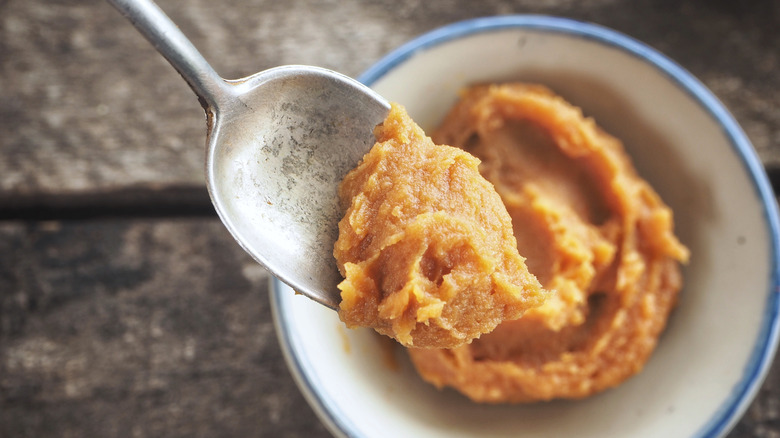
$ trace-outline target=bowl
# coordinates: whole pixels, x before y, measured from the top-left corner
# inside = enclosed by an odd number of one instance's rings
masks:
[[[685,286],[658,346],[641,373],[613,389],[579,401],[556,401],[524,405],[477,405],[453,390],[439,390],[419,379],[406,355],[370,330],[347,330],[334,312],[295,293],[279,281],[272,281],[272,304],[279,338],[292,373],[313,409],[334,435],[354,437],[489,437],[722,436],[739,420],[760,386],[773,357],[778,337],[778,216],[775,198],[756,152],[734,118],[704,85],[664,55],[629,37],[597,25],[544,16],[505,16],[464,21],[440,28],[411,41],[375,64],[360,79],[391,101],[400,102],[425,130],[433,130],[456,99],[459,89],[471,83],[519,80],[544,84],[593,117],[607,131],[621,139],[639,172],[674,210],[677,235],[691,249],[691,261],[683,270]]]

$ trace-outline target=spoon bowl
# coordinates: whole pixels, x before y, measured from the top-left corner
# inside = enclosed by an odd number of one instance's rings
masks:
[[[337,309],[339,301],[338,284],[341,280],[332,252],[338,233],[338,222],[342,215],[337,191],[338,185],[348,171],[354,168],[375,142],[373,128],[384,120],[390,107],[382,97],[353,79],[327,69],[310,66],[282,66],[263,71],[239,80],[223,80],[161,9],[152,0],[107,0],[130,21],[181,74],[199,98],[207,117],[206,184],[213,204],[222,222],[246,252],[294,290],[330,308]]]
[[[373,127],[383,120],[389,109],[380,97],[350,78],[328,70],[309,66],[284,66],[264,71],[232,85],[233,94],[225,106],[218,107],[208,138],[206,165],[207,184],[214,205],[222,221],[234,237],[249,254],[295,290],[329,307],[336,308],[339,300],[337,285],[341,279],[332,254],[338,234],[338,222],[343,214],[339,205],[337,187],[347,172],[353,168],[374,143]]]

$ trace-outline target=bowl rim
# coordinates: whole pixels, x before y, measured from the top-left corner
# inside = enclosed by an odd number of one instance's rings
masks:
[[[615,30],[596,24],[565,18],[541,15],[505,15],[464,20],[440,27],[415,38],[387,54],[359,76],[358,80],[370,86],[396,67],[420,52],[449,41],[477,34],[514,29],[527,29],[568,35],[587,39],[621,50],[644,61],[666,76],[700,105],[722,128],[727,138],[741,160],[761,202],[770,237],[770,288],[760,330],[749,359],[743,370],[742,378],[705,424],[695,433],[694,437],[720,437],[729,432],[745,412],[763,383],[776,352],[780,335],[780,223],[775,196],[765,170],[753,146],[735,119],[711,91],[690,73],[672,60],[646,44]],[[334,433],[350,437],[360,437],[359,430],[344,412],[339,409],[328,394],[322,392],[312,372],[312,365],[303,354],[301,342],[290,328],[294,322],[279,307],[283,285],[278,279],[272,277],[271,292],[271,304],[279,341],[290,370],[307,400],[323,423]]]

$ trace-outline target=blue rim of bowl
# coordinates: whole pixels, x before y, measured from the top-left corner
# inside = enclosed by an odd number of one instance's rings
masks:
[[[454,23],[424,34],[403,45],[381,59],[361,75],[358,80],[370,86],[396,67],[419,52],[452,40],[475,34],[518,28],[566,34],[595,41],[622,50],[647,62],[663,73],[694,99],[718,122],[752,178],[755,190],[762,202],[765,217],[771,237],[771,255],[772,269],[766,307],[761,329],[750,358],[744,369],[742,378],[733,388],[730,396],[694,436],[699,437],[720,437],[728,433],[744,413],[760,387],[774,357],[780,334],[780,265],[778,261],[780,246],[780,224],[774,194],[762,164],[749,140],[736,121],[723,105],[702,83],[673,61],[652,48],[619,32],[594,24],[563,18],[534,15],[511,15],[473,19]],[[323,422],[334,432],[350,437],[361,437],[357,428],[327,394],[320,392],[314,378],[313,368],[300,349],[301,343],[291,329],[293,323],[279,307],[279,295],[285,287],[275,278],[272,293],[274,315],[281,344],[288,363],[305,396]]]

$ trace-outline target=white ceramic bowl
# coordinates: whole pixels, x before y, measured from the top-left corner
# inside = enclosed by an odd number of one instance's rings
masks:
[[[476,405],[452,390],[439,391],[420,380],[403,353],[398,351],[400,370],[389,367],[386,348],[370,330],[347,330],[334,312],[296,294],[276,280],[273,285],[273,305],[279,335],[290,367],[303,393],[327,427],[337,436],[364,437],[569,437],[724,436],[744,412],[759,387],[775,352],[778,335],[778,218],[774,196],[762,167],[747,137],[721,103],[695,78],[667,58],[643,44],[603,27],[563,19],[535,16],[511,16],[472,20],[450,25],[417,38],[380,61],[360,78],[388,99],[405,105],[411,116],[429,131],[439,122],[462,86],[475,82],[521,80],[545,84],[595,118],[609,132],[623,140],[638,169],[674,210],[678,235],[691,250],[692,261],[684,270],[685,284],[680,301],[657,348],[642,373],[616,388],[582,401],[559,401],[528,405]]]

